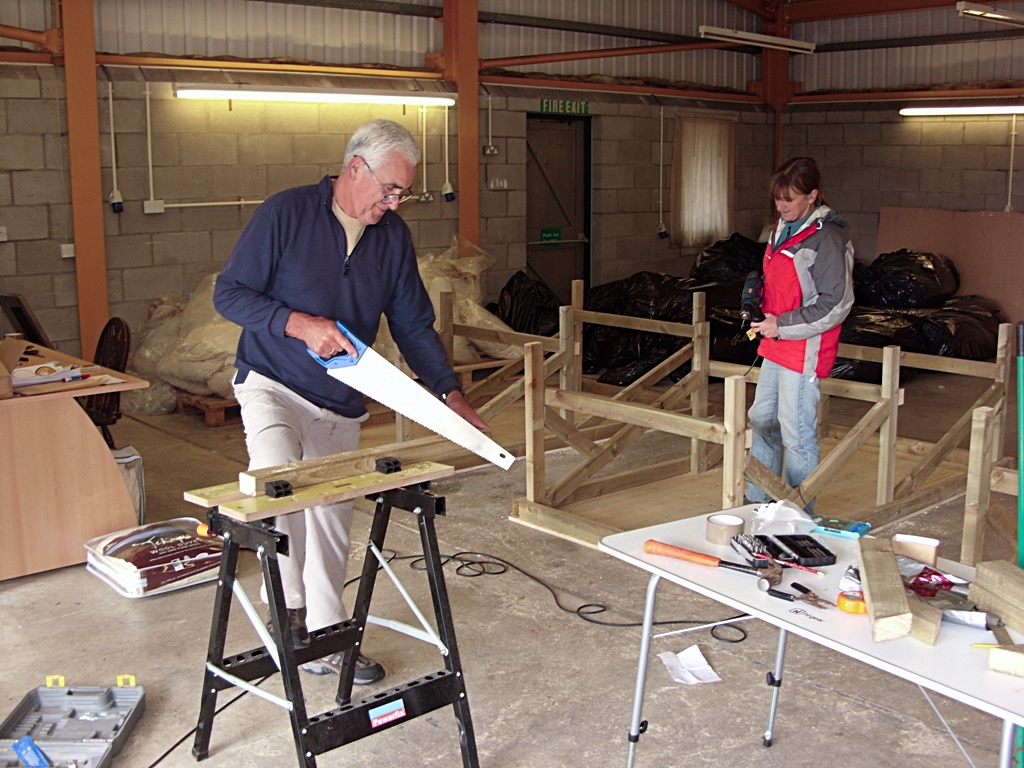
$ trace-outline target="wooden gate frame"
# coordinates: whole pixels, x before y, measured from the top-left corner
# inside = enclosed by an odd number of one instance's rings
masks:
[[[750,445],[746,432],[746,398],[742,383],[755,383],[760,370],[694,356],[688,346],[650,372],[647,376],[610,397],[581,393],[579,386],[570,388],[564,375],[559,389],[546,389],[543,378],[535,374],[544,359],[541,349],[526,347],[526,408],[527,496],[513,502],[513,519],[596,541],[609,527],[587,521],[558,509],[562,505],[674,475],[700,472],[717,462],[718,445],[724,446],[722,509],[741,504],[743,477],[763,485],[775,499],[786,498],[805,507],[876,432],[879,450],[875,506],[850,515],[882,525],[959,494],[967,482],[966,475],[923,488],[924,481],[955,451],[970,429],[972,411],[978,407],[1000,405],[1005,398],[1010,360],[1010,325],[1000,325],[996,362],[981,362],[902,352],[895,345],[881,349],[842,344],[839,356],[882,363],[882,381],[878,385],[834,379],[822,380],[822,426],[827,429],[828,398],[838,396],[874,404],[856,425],[840,436],[840,441],[799,488],[793,488],[744,451]],[[939,441],[931,445],[913,468],[897,483],[896,468],[898,410],[905,393],[898,385],[901,366],[992,379],[992,383]],[[669,460],[641,470],[596,479],[592,477],[647,427],[692,438],[690,460]],[[562,346],[581,358],[580,334],[583,322],[699,338],[694,330],[704,318],[703,297],[695,298],[693,326],[584,311],[582,307],[582,286],[574,286],[573,307],[562,309],[562,333],[572,329],[573,343]],[[547,490],[542,441],[546,427],[587,458]],[[629,399],[679,365],[688,355],[706,372],[700,387],[689,377],[644,406]],[[573,414],[609,420],[624,424],[606,447],[572,434]],[[707,376],[726,379],[724,422],[706,419]],[[998,458],[1005,426],[1005,409],[998,407],[994,418],[993,459]],[[701,414],[670,413],[688,394]]]
[[[964,522],[960,560],[965,564],[976,565],[983,555],[985,534],[988,527],[992,527],[1019,551],[1020,529],[1015,540],[1005,532],[992,525],[988,518],[991,490],[1015,496],[1019,494],[1019,470],[1008,467],[1011,462],[1010,458],[1000,458],[1006,409],[1005,400],[994,407],[981,407],[974,409],[972,414],[969,459],[965,497]]]

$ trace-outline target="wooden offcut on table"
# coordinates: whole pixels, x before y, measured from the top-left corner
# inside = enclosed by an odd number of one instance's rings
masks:
[[[858,540],[860,557],[860,574],[869,619],[871,623],[872,638],[876,643],[906,636],[911,633],[912,614],[890,540],[886,538],[862,538]]]

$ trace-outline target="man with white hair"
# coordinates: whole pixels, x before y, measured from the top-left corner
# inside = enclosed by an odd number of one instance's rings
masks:
[[[468,422],[481,429],[488,428],[465,399],[434,328],[434,312],[418,272],[410,231],[396,212],[414,178],[420,154],[411,133],[394,121],[378,120],[357,128],[347,146],[340,175],[272,195],[254,212],[217,279],[213,304],[224,317],[243,326],[236,355],[235,395],[240,404],[251,470],[356,450],[361,422],[367,418],[362,394],[330,377],[306,350],[325,357],[356,351],[335,324],[338,320],[368,345],[375,340],[382,313],[401,352],[422,382]],[[345,579],[353,515],[351,502],[313,508],[276,518],[274,527],[289,537],[290,554],[279,559],[293,645],[309,646],[309,631],[347,620],[341,592]],[[384,678],[383,666],[358,652],[354,684],[366,685]],[[313,674],[341,674],[342,653],[302,665]]]

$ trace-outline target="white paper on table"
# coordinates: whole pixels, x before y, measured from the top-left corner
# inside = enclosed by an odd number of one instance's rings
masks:
[[[677,654],[669,651],[658,654],[658,658],[663,662],[673,680],[679,683],[691,685],[705,683],[721,682],[721,679],[710,666],[700,651],[699,646],[694,645]]]

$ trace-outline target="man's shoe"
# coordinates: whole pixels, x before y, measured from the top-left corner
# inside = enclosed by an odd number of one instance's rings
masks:
[[[292,637],[293,648],[298,649],[310,647],[310,637],[305,623],[306,615],[306,608],[302,607],[295,609],[287,609],[288,624],[290,628]],[[272,638],[274,635],[273,624],[269,617],[266,624]]]
[[[356,660],[356,667],[353,681],[355,685],[368,685],[382,680],[386,675],[382,665],[358,653]],[[302,665],[302,670],[315,675],[324,675],[329,674],[340,675],[344,657],[344,653],[337,653]]]

